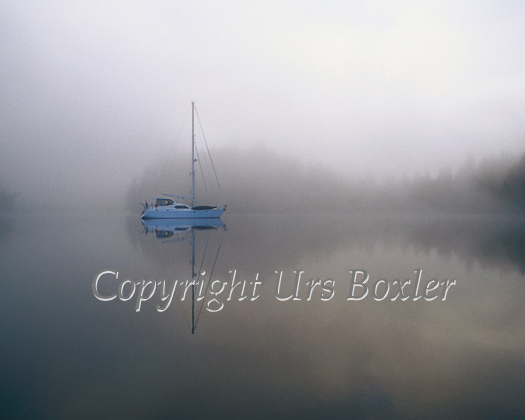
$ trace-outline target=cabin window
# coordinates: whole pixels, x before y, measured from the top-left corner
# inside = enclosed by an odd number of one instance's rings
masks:
[[[174,204],[174,201],[170,199],[161,198],[157,198],[156,201],[156,205],[159,206],[165,206]]]

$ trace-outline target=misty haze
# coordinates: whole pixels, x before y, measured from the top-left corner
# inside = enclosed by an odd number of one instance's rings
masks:
[[[247,152],[241,152],[230,149],[220,151],[213,156],[224,188],[223,193],[232,213],[321,213],[325,215],[367,213],[394,214],[498,214],[521,215],[525,208],[525,153],[521,157],[510,157],[488,158],[478,164],[468,160],[454,173],[446,169],[433,177],[428,174],[408,177],[406,173],[400,173],[378,179],[372,168],[366,173],[347,178],[323,165],[302,163],[296,159],[285,157],[261,147]],[[140,179],[134,181],[127,194],[127,209],[139,211],[138,203],[152,199],[154,191],[170,193],[176,191],[188,193],[190,186],[189,178],[190,170],[186,157],[174,155],[165,157],[150,165]],[[202,200],[210,199],[203,192],[200,185]],[[216,199],[218,192],[211,196]]]
[[[0,321],[0,419],[113,419],[349,419],[520,419],[525,417],[525,309],[525,119],[525,7],[517,1],[380,1],[286,2],[78,1],[4,1],[0,5]],[[161,197],[192,206],[192,163],[195,168],[195,205],[227,206],[220,218],[141,218]],[[196,156],[192,158],[192,102],[196,102],[195,127]]]

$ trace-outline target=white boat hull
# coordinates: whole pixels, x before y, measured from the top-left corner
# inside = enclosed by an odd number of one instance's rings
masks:
[[[194,209],[187,209],[165,208],[160,207],[158,208],[149,208],[142,214],[141,218],[146,219],[196,219],[219,218],[221,217],[225,210],[224,208],[204,209],[192,210]]]

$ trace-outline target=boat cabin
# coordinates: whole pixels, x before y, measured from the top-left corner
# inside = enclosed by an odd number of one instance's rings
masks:
[[[155,205],[158,206],[164,206],[173,205],[174,203],[175,202],[171,199],[163,198],[157,198],[156,201]]]
[[[155,207],[166,206],[172,206],[176,209],[190,209],[190,207],[184,204],[179,203],[175,202],[171,199],[165,198],[157,198],[156,200]]]

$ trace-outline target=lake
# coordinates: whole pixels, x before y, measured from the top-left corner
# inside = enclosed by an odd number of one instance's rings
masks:
[[[156,222],[142,223],[137,214],[99,211],[75,215],[49,213],[3,216],[0,220],[0,372],[0,417],[7,419],[208,419],[212,418],[287,419],[516,419],[525,418],[525,220],[499,216],[475,216],[271,215],[224,214],[221,223],[190,226],[186,223]]]

